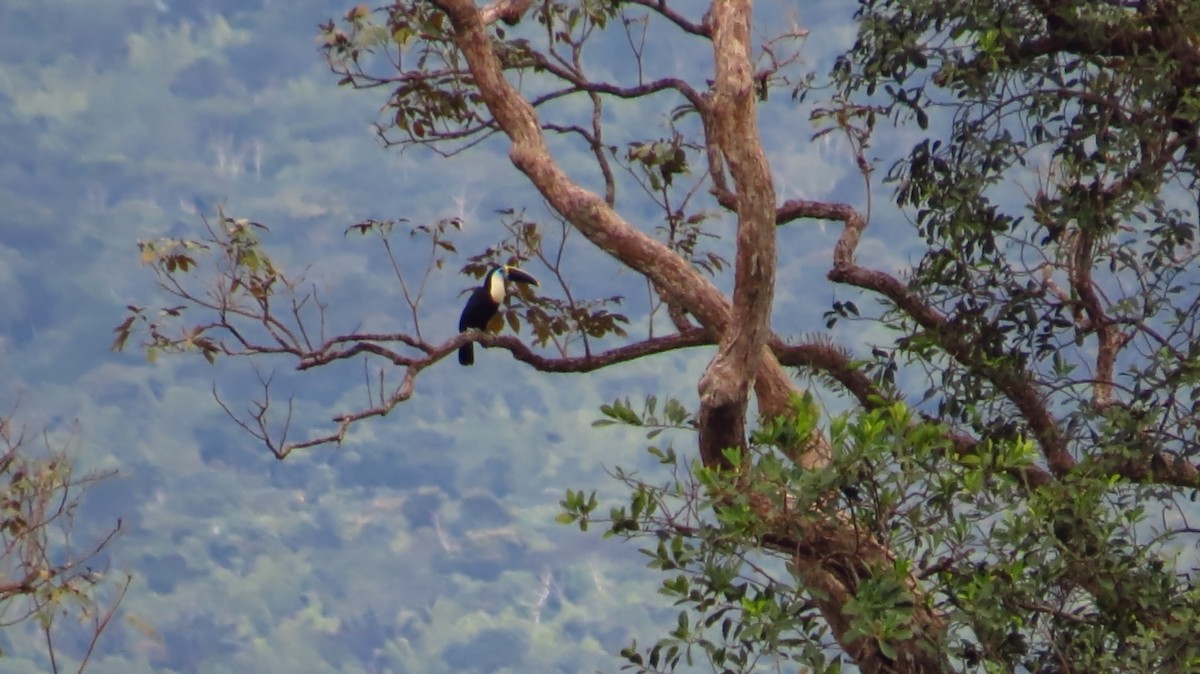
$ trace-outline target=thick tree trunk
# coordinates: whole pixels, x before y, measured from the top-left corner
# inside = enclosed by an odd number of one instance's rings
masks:
[[[662,243],[633,227],[600,197],[576,184],[553,159],[532,106],[506,81],[480,12],[472,0],[433,0],[451,18],[457,45],[467,60],[478,91],[501,129],[511,139],[510,158],[552,207],[596,246],[652,281],[670,304],[683,308],[719,341],[720,349],[701,381],[701,451],[705,465],[721,465],[723,448],[743,445],[749,385],[753,382],[762,414],[785,414],[797,390],[768,347],[770,312],[775,280],[775,198],[770,170],[758,138],[749,35],[750,3],[746,0],[716,0],[710,13],[718,73],[716,87],[705,116],[717,127],[710,130],[732,175],[737,192],[738,244],[735,288],[732,305],[704,275]],[[838,522],[797,532],[795,522],[779,516],[778,531],[763,543],[793,554],[797,573],[826,596],[819,603],[835,636],[865,672],[943,672],[951,669],[936,645],[943,642],[943,625],[918,596],[914,596],[913,638],[891,645],[898,657],[888,659],[871,638],[846,639],[851,617],[844,610],[859,581],[880,570],[892,570],[892,562],[885,548]],[[806,466],[822,464],[826,449],[822,436],[791,457]],[[774,524],[778,514],[764,510],[763,517]]]

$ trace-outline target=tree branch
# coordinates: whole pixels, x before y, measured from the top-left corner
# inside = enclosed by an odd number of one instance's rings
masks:
[[[712,102],[712,116],[717,144],[729,166],[738,194],[737,252],[731,324],[722,333],[719,351],[700,380],[700,454],[706,466],[725,465],[723,450],[733,447],[745,448],[745,417],[750,384],[755,379],[767,337],[774,290],[776,264],[773,181],[758,132],[749,27],[750,5],[749,0],[716,0],[711,9],[716,80]]]
[[[698,36],[711,38],[711,33],[708,23],[703,21],[698,24],[687,19],[669,7],[666,0],[623,0],[623,4],[642,6],[652,10],[672,23],[687,33]]]
[[[481,11],[481,19],[484,24],[494,23],[497,19],[503,20],[507,25],[514,26],[519,22],[522,16],[532,4],[534,0],[497,0],[484,7]]]
[[[451,17],[455,41],[467,60],[480,96],[511,142],[510,159],[554,209],[595,245],[652,281],[666,295],[665,299],[688,311],[706,329],[724,339],[732,327],[730,305],[709,280],[663,244],[637,230],[614,212],[601,198],[573,182],[551,157],[534,110],[507,81],[472,0],[431,0]],[[746,317],[756,320],[760,312],[769,312],[774,276],[774,202],[760,197],[739,208],[739,250],[759,241],[766,248],[759,258],[753,250],[740,250],[737,275],[745,275],[735,292]],[[747,325],[741,339],[728,338],[737,350],[724,349],[744,368],[737,386],[753,380],[762,414],[786,415],[795,388],[773,355],[766,351],[765,319]],[[748,18],[736,14],[749,12],[748,2],[722,7],[719,0],[713,11],[730,13],[724,20],[732,43],[724,49],[742,49],[738,64],[719,76],[730,81],[730,111],[742,110],[740,119],[753,122],[753,73],[748,70]],[[853,593],[861,580],[888,563],[868,550],[846,566],[826,564],[823,559],[795,559],[812,586],[828,593],[839,587]],[[939,654],[925,645],[942,638],[943,625],[929,610],[922,608],[913,611],[913,638],[894,645],[909,669],[920,672],[943,672],[949,668]],[[869,674],[890,670],[892,662],[869,636],[849,641],[847,604],[831,600],[821,602],[830,624],[850,652],[863,656],[858,664]],[[738,162],[748,193],[743,199],[772,194],[769,173],[756,165],[755,153],[728,144],[744,137],[734,131],[722,148],[728,162]],[[831,539],[809,541],[814,546],[832,548],[848,544],[852,537],[844,528],[834,527],[816,533]],[[822,463],[828,446],[819,434],[797,459],[800,465]],[[767,280],[767,287],[755,289],[744,286],[754,276]],[[739,405],[718,399],[724,410],[736,410]]]
[[[789,205],[797,216],[844,221],[845,228],[835,247],[833,265],[828,277],[831,281],[844,283],[876,292],[887,298],[931,334],[947,353],[963,366],[991,382],[1018,408],[1038,442],[1051,469],[1057,475],[1064,475],[1076,463],[1067,450],[1065,439],[1045,404],[1044,397],[1033,382],[1011,371],[983,362],[973,354],[972,345],[959,338],[943,315],[926,304],[894,277],[886,273],[861,267],[854,262],[854,255],[867,222],[855,210],[847,205],[796,200]]]

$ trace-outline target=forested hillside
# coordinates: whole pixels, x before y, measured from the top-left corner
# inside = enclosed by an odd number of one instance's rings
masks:
[[[9,672],[544,672],[900,673],[1200,671],[1195,505],[1200,484],[1200,286],[1196,215],[1200,164],[1200,9],[1187,3],[1017,0],[867,0],[857,3],[467,0],[397,0],[383,7],[319,2],[9,1],[0,7],[0,671]]]
[[[117,469],[118,476],[93,487],[80,514],[83,533],[100,532],[120,518],[125,532],[105,550],[113,577],[127,571],[135,578],[117,619],[97,645],[88,672],[330,672],[587,671],[614,667],[613,655],[639,628],[672,616],[632,547],[611,545],[554,522],[564,489],[586,482],[607,489],[606,467],[646,465],[640,435],[589,429],[600,405],[622,395],[692,391],[681,371],[703,364],[702,353],[576,380],[530,378],[505,356],[485,352],[471,373],[447,362],[406,410],[351,436],[343,445],[277,460],[225,416],[211,394],[215,381],[224,399],[242,407],[256,389],[254,377],[224,366],[108,350],[128,304],[149,305],[157,296],[139,260],[137,241],[200,233],[221,207],[271,225],[266,240],[280,259],[307,265],[344,321],[366,316],[379,329],[400,325],[406,313],[386,260],[372,241],[344,234],[347,226],[366,218],[463,218],[462,250],[487,246],[510,184],[490,167],[507,161],[501,153],[438,166],[422,155],[382,149],[371,129],[381,101],[339,89],[316,48],[317,24],[347,9],[337,2],[17,2],[0,7],[0,404],[19,404],[18,419],[69,441],[82,469]],[[358,401],[361,365],[295,389],[297,430],[320,427],[336,412]],[[0,631],[4,672],[44,672],[49,665],[33,624]],[[454,334],[461,292],[474,280],[447,272],[431,290],[426,325],[432,334]],[[82,632],[59,655],[72,663],[85,644]],[[277,378],[286,385],[290,366],[281,363]],[[408,260],[423,265],[424,248]]]

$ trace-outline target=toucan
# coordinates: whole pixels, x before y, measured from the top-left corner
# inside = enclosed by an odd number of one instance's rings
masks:
[[[472,291],[462,312],[459,323],[460,334],[472,328],[486,331],[489,323],[498,311],[506,296],[506,282],[516,282],[536,286],[540,285],[536,278],[526,272],[511,266],[503,266],[491,269],[484,278],[483,284]],[[468,366],[474,364],[474,342],[469,342],[458,349],[458,360],[461,365]]]

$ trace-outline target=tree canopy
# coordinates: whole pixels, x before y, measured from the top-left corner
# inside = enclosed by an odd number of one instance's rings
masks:
[[[270,256],[260,223],[220,213],[202,238],[142,241],[142,254],[170,298],[163,307],[131,307],[115,345],[138,333],[150,352],[197,352],[206,358],[286,358],[302,372],[361,357],[369,364],[368,404],[343,412],[324,430],[296,439],[288,407],[270,398],[270,384],[237,422],[282,459],[296,450],[340,443],[354,426],[401,409],[467,340],[505,350],[537,371],[581,373],[681,349],[716,348],[697,384],[698,405],[617,402],[602,411],[613,421],[671,433],[654,448],[667,477],[618,473],[630,486],[630,501],[604,512],[585,489],[566,494],[563,519],[646,540],[652,566],[668,573],[661,590],[683,606],[675,632],[622,653],[637,670],[669,671],[699,655],[732,672],[792,659],[824,672],[853,661],[864,672],[1028,671],[1190,671],[1200,660],[1188,503],[1200,482],[1196,444],[1196,178],[1200,9],[1182,2],[904,1],[859,3],[857,39],[826,75],[804,70],[804,29],[757,24],[748,0],[715,0],[704,14],[660,0],[558,2],[406,0],[373,11],[362,5],[321,27],[323,51],[341,85],[389,92],[377,128],[385,144],[456,156],[499,142],[536,197],[499,215],[494,246],[460,259],[454,219],[417,225],[410,232],[428,257],[422,271],[394,262],[400,221],[345,223],[347,233],[378,236],[412,316],[398,333],[331,332],[319,291]],[[519,292],[502,314],[513,335],[466,333],[438,343],[422,332],[424,290],[456,267],[478,278],[491,265],[516,263],[548,271],[546,294]],[[781,230],[810,220],[840,222],[841,233],[827,260],[831,304],[825,321],[864,328],[828,335],[781,335],[771,328]],[[798,134],[835,135],[864,180],[861,203],[777,198],[777,178],[757,122],[767,105],[791,107]],[[632,318],[616,294],[580,297],[562,255],[575,236],[643,280],[649,298]],[[874,231],[908,218],[923,247],[905,272],[868,266],[858,253],[865,236],[901,241],[903,233]],[[845,416],[820,408],[808,387],[843,393],[856,404]],[[616,125],[622,114],[660,119],[661,124]]]

